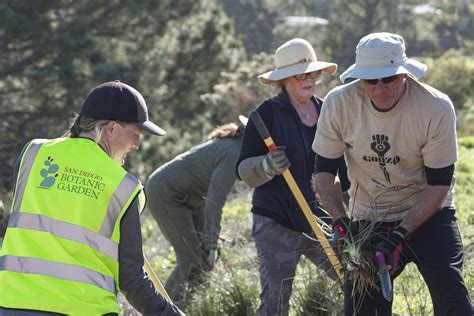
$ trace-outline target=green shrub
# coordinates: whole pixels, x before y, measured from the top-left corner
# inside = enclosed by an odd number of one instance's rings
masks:
[[[468,105],[472,107],[472,101],[474,97],[474,92],[472,88],[474,85],[474,58],[467,56],[463,56],[457,51],[453,50],[449,50],[441,56],[437,58],[429,58],[424,61],[428,66],[428,70],[422,81],[438,89],[449,96],[457,110],[463,109],[467,109]]]
[[[246,270],[241,267],[229,267],[225,273],[218,270],[209,274],[207,282],[203,283],[196,289],[195,294],[186,311],[186,315],[197,316],[216,316],[220,315],[239,316],[249,316],[254,315],[258,305],[259,286],[257,281],[258,279],[254,272]]]
[[[471,137],[463,137],[458,139],[458,143],[460,147],[464,147],[466,151],[467,150],[474,149],[474,136],[469,136]]]
[[[466,105],[466,109],[456,111],[457,113],[457,132],[459,137],[465,138],[463,146],[470,148],[474,148],[474,137],[471,135],[474,135],[474,97],[469,100],[471,101]]]
[[[226,240],[221,242],[221,254],[218,262],[214,270],[208,273],[205,279],[206,281],[195,290],[191,301],[186,310],[187,315],[205,316],[222,315],[238,316],[254,315],[258,305],[259,284],[258,281],[258,265],[255,255],[254,246],[251,240],[240,234],[236,234],[231,238],[226,235]],[[231,220],[236,222],[235,216],[241,217],[238,213],[234,213],[225,220],[227,221]],[[237,229],[238,225],[236,226],[227,226]],[[237,206],[235,210],[240,209]]]
[[[338,315],[343,314],[343,297],[341,289],[338,283],[330,278],[307,259],[303,259],[299,264],[292,297],[291,305],[291,309],[298,315],[304,316],[309,315],[319,316],[330,315]]]

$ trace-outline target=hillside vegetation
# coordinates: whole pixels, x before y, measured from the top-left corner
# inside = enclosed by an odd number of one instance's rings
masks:
[[[372,32],[386,31],[401,34],[406,42],[407,55],[428,64],[429,69],[422,81],[449,95],[456,110],[460,158],[456,170],[457,181],[456,202],[466,250],[465,278],[473,293],[474,187],[474,31],[474,1],[423,0],[333,0],[298,1],[294,0],[138,0],[134,1],[60,0],[50,1],[0,0],[0,136],[0,243],[5,227],[13,196],[13,166],[24,145],[33,138],[58,138],[68,126],[68,120],[79,110],[86,95],[96,84],[118,79],[137,88],[146,99],[150,118],[168,132],[165,137],[143,136],[140,150],[128,156],[125,168],[144,182],[152,171],[205,139],[209,131],[218,125],[237,120],[239,114],[245,115],[277,90],[258,84],[257,75],[274,68],[273,55],[277,47],[293,37],[305,38],[314,46],[318,59],[338,63],[338,70],[335,76],[323,75],[317,87],[317,95],[324,97],[330,89],[341,84],[338,76],[354,62],[354,52],[360,38]],[[237,183],[224,211],[222,252],[217,267],[207,278],[207,283],[197,290],[187,311],[188,315],[253,315],[258,303],[259,281],[255,248],[251,237],[250,190],[242,183]],[[294,284],[291,314],[299,315],[338,314],[341,310],[342,297],[337,285],[302,259]],[[430,314],[431,307],[425,287],[414,267],[410,266],[395,286],[395,311],[399,314]],[[143,216],[144,248],[161,280],[165,280],[174,265],[174,253],[147,211]],[[121,298],[122,314],[135,315],[135,311]]]

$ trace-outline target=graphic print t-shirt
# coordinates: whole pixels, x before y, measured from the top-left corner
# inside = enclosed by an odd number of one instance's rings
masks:
[[[449,166],[457,160],[457,149],[454,108],[448,96],[409,77],[406,91],[395,107],[386,113],[375,110],[368,98],[364,93],[360,80],[333,89],[326,97],[312,149],[320,155],[327,158],[336,158],[345,154],[351,186],[350,190],[352,213],[355,220],[361,219],[393,221],[402,219],[405,212],[409,210],[419,194],[427,185],[424,167],[441,168]],[[452,187],[442,206],[452,206]]]

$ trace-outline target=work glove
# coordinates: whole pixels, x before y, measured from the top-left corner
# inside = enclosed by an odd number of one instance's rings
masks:
[[[347,217],[338,217],[333,223],[333,234],[332,245],[339,259],[341,259],[342,254],[343,250],[345,244],[344,239],[347,235],[349,230],[350,224],[350,219]]]
[[[385,258],[385,262],[390,268],[390,274],[393,275],[399,267],[399,254],[403,249],[403,245],[409,232],[403,227],[397,226],[388,237],[381,242],[375,246],[375,250],[384,254]]]
[[[290,167],[291,165],[285,152],[286,146],[278,146],[275,150],[268,152],[264,158],[263,163],[263,168],[266,174],[270,179],[277,175],[281,175],[284,171]]]

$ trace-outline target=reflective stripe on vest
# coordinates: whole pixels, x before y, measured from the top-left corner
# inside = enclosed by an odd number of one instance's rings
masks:
[[[65,239],[74,241],[85,244],[101,253],[110,257],[113,259],[118,260],[118,246],[113,241],[87,229],[81,226],[56,220],[43,215],[20,212],[15,212],[10,215],[8,227],[11,228],[21,228],[46,232]]]
[[[31,142],[30,147],[26,149],[26,152],[22,160],[21,167],[19,171],[19,177],[17,181],[18,185],[17,190],[16,188],[14,202],[12,209],[12,212],[15,212],[19,210],[25,189],[28,177],[30,173],[33,163],[38,152],[40,148],[44,143],[48,141],[47,139],[36,139]]]
[[[92,270],[79,266],[75,265],[52,262],[35,258],[20,257],[12,256],[4,256],[0,258],[0,270],[6,270],[23,273],[37,274],[54,277],[60,279],[71,281],[82,282],[96,286],[101,288],[116,295],[117,293],[113,277],[106,276]]]
[[[110,238],[112,235],[115,224],[119,215],[120,215],[122,208],[125,204],[135,189],[138,183],[135,177],[128,172],[119,185],[116,189],[110,201],[107,212],[99,232],[100,235]]]

